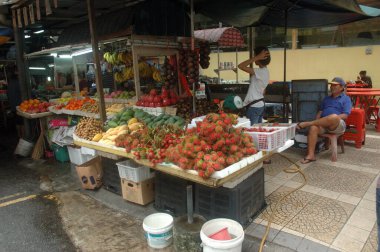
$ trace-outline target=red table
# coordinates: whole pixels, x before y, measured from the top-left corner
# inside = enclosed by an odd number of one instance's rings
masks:
[[[362,83],[354,83],[356,84],[352,83],[348,83],[346,84],[347,88],[365,88],[369,85],[368,84]]]
[[[349,88],[348,86],[347,91],[348,92],[360,92],[375,91],[380,91],[380,89],[370,88]]]
[[[354,107],[356,103],[357,104],[365,111],[366,115],[366,122],[369,123],[370,121],[371,114],[368,114],[368,113],[370,106],[377,106],[379,105],[380,95],[380,90],[378,89],[372,90],[374,89],[367,89],[364,91],[357,91],[353,92],[349,91],[346,94],[351,97],[352,103]],[[375,113],[371,115],[375,117],[376,120],[379,116]],[[356,102],[359,101],[358,103]]]

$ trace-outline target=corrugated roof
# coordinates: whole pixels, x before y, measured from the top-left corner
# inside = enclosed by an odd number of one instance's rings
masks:
[[[222,27],[224,28],[207,29],[194,31],[194,37],[197,39],[205,40],[211,42],[209,43],[214,43],[218,44],[219,47],[244,47],[244,40],[242,35],[238,29],[231,27]]]

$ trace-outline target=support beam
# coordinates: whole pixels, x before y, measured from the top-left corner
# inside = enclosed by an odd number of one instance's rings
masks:
[[[293,50],[297,49],[298,33],[298,29],[292,29],[292,50]]]
[[[17,24],[14,23],[13,29],[14,31],[14,37],[16,49],[16,61],[18,72],[18,80],[21,93],[21,99],[24,100],[29,99],[31,96],[31,90],[29,82],[27,76],[27,71],[26,73],[27,66],[24,59],[24,30],[17,27]],[[24,125],[25,133],[24,138],[29,139],[32,137],[30,121],[26,119],[24,119]]]
[[[104,96],[104,92],[103,87],[101,70],[100,63],[98,44],[98,38],[96,28],[95,15],[94,0],[87,0],[88,13],[90,30],[93,55],[94,62],[95,66],[95,71],[96,83],[97,91],[99,95],[99,108],[100,118],[103,123],[107,120],[106,115]]]

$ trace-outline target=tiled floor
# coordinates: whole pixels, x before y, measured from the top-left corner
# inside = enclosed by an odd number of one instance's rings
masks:
[[[377,179],[380,173],[380,139],[380,135],[372,129],[367,129],[366,144],[360,149],[355,148],[353,144],[347,143],[345,147],[345,154],[338,154],[338,162],[330,162],[331,153],[327,151],[318,154],[317,161],[306,165],[300,165],[307,178],[307,182],[305,186],[291,194],[282,200],[283,196],[301,185],[304,181],[301,175],[284,173],[283,169],[293,166],[290,162],[277,155],[273,157],[271,165],[264,165],[265,177],[265,193],[268,206],[246,230],[247,234],[259,238],[263,236],[267,222],[271,217],[273,223],[267,239],[297,251],[316,251],[373,252],[377,251],[377,233],[375,196]],[[293,148],[283,153],[293,161],[300,161],[305,152]]]

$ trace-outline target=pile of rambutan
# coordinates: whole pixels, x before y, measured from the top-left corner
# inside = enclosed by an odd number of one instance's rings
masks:
[[[184,169],[192,169],[197,170],[199,175],[203,178],[209,178],[215,171],[219,171],[239,161],[244,157],[255,154],[257,151],[254,145],[252,137],[244,132],[241,128],[232,127],[237,124],[237,116],[233,114],[229,114],[221,112],[220,114],[215,113],[211,113],[206,116],[203,121],[197,123],[196,127],[187,130],[184,138],[177,144],[167,149],[166,154],[166,159]]]

